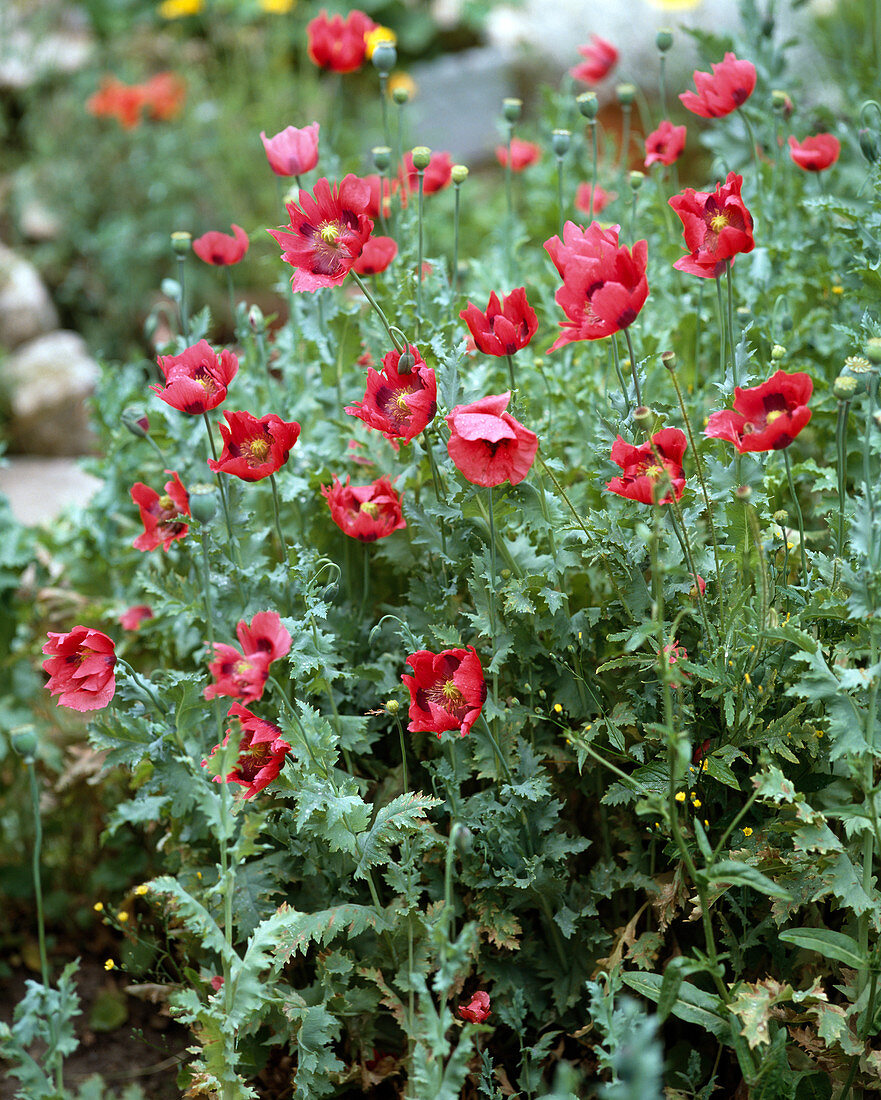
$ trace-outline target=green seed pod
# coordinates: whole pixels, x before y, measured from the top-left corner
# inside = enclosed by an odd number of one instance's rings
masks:
[[[36,754],[38,741],[34,724],[25,724],[13,728],[10,732],[10,740],[13,750],[27,763],[33,763],[36,758]]]
[[[779,344],[774,344],[771,349],[770,356],[773,362],[779,361],[785,358],[786,354],[786,348]]]
[[[616,95],[619,103],[623,106],[630,106],[634,101],[637,89],[632,83],[621,83],[616,88]]]
[[[633,412],[633,419],[641,427],[653,422],[655,418],[655,414],[654,410],[646,406],[637,406]]]
[[[451,178],[454,185],[458,186],[462,184],[468,176],[470,170],[463,164],[456,164],[452,166],[451,174]]]
[[[413,147],[412,154],[412,159],[414,166],[417,171],[423,171],[428,167],[431,157],[431,151],[428,147],[422,146]]]
[[[841,401],[848,401],[855,395],[859,384],[857,378],[851,375],[839,375],[835,380],[833,384],[833,392],[836,398]]]
[[[753,491],[749,485],[740,485],[735,491],[735,495],[737,499],[747,503],[750,499]]]
[[[214,486],[200,483],[190,488],[190,512],[193,518],[201,524],[208,524],[215,514],[217,507],[217,491]]]
[[[571,131],[563,129],[557,129],[552,132],[551,144],[554,154],[558,157],[563,157],[569,150],[571,143]]]
[[[877,337],[871,337],[866,342],[864,349],[865,356],[870,362],[877,365],[881,363],[881,338]]]
[[[394,45],[391,41],[385,40],[377,43],[374,48],[371,59],[374,67],[380,74],[387,75],[391,72],[397,61],[397,53]]]
[[[661,354],[661,359],[662,363],[666,369],[672,372],[676,370],[676,353],[673,351],[667,351]]]
[[[589,91],[581,94],[575,99],[581,115],[590,121],[594,121],[597,116],[599,108],[598,99],[595,92]]]
[[[373,163],[377,171],[381,173],[385,172],[388,168],[390,164],[391,154],[391,149],[387,146],[376,146],[371,149]]]
[[[631,171],[629,174],[629,184],[632,191],[637,192],[641,187],[645,178],[645,173],[638,171]]]
[[[192,236],[189,232],[183,231],[176,231],[171,233],[170,237],[172,248],[176,255],[183,256],[187,254],[191,248]]]
[[[508,97],[503,100],[502,109],[503,116],[508,123],[513,123],[519,120],[522,113],[523,102],[521,98]]]
[[[404,85],[400,85],[395,87],[392,93],[392,98],[396,105],[402,106],[409,102],[410,96],[409,90]]]
[[[394,716],[398,714],[400,707],[398,700],[391,698],[385,702],[385,709],[388,714]]]
[[[670,50],[673,44],[673,35],[671,30],[666,28],[658,31],[656,37],[656,44],[657,48],[661,53],[665,53]]]

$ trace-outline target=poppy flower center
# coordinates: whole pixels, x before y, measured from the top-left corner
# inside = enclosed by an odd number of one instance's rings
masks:
[[[261,437],[251,441],[249,445],[249,453],[252,460],[259,463],[263,462],[269,453],[270,449],[270,444],[266,439]]]
[[[378,514],[378,506],[373,501],[365,501],[360,504],[360,511],[365,513],[373,519]]]
[[[336,223],[326,222],[319,227],[319,235],[324,243],[333,244],[340,238],[340,228]]]
[[[645,476],[653,480],[657,480],[662,475],[663,471],[662,466],[654,464],[645,468]]]
[[[448,705],[458,706],[464,704],[464,698],[461,692],[455,684],[452,677],[441,686],[440,690],[444,700]]]
[[[766,424],[771,424],[784,414],[783,410],[772,410],[767,413],[766,418]]]
[[[714,232],[718,233],[729,224],[729,220],[728,215],[723,212],[719,212],[710,220],[710,227]]]
[[[160,509],[164,512],[169,512],[176,513],[176,505],[173,499],[170,495],[166,494],[159,498],[158,503]]]

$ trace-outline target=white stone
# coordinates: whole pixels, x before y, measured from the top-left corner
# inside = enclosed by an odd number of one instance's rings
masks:
[[[58,324],[57,312],[35,266],[0,244],[0,347],[10,349],[56,328]]]
[[[26,525],[47,524],[58,518],[66,509],[84,506],[101,485],[100,480],[80,469],[74,458],[45,458],[29,456],[13,456],[0,467],[0,492],[8,497],[13,514],[18,521]]]
[[[11,354],[0,366],[0,383],[7,394],[11,417],[8,427],[11,450],[27,454],[56,455],[75,455],[87,453],[94,448],[94,438],[89,425],[89,414],[86,403],[100,376],[100,367],[89,354],[82,338],[74,332],[56,331],[28,342]]]

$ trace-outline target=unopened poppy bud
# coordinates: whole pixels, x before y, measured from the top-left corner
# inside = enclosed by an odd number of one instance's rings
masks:
[[[388,75],[394,67],[397,61],[397,53],[394,44],[388,40],[381,40],[374,47],[371,60],[374,67],[378,72],[384,75]]]
[[[877,140],[874,134],[869,129],[861,129],[858,134],[859,143],[862,154],[869,164],[873,164],[877,162],[879,158],[879,148]]]
[[[671,30],[665,28],[658,31],[656,37],[656,45],[658,50],[662,53],[666,53],[672,47],[673,41],[673,35]]]
[[[854,395],[858,387],[858,382],[855,377],[847,375],[839,375],[835,380],[833,386],[833,393],[838,400],[845,401],[850,400]]]
[[[645,177],[644,173],[639,171],[631,171],[629,174],[629,183],[630,187],[633,192],[638,192],[641,187]]]
[[[774,344],[771,349],[770,356],[773,361],[779,361],[786,357],[786,348],[779,344]]]
[[[582,116],[591,121],[595,120],[597,116],[599,108],[599,103],[595,92],[589,91],[581,94],[575,99]]]
[[[176,231],[171,233],[171,242],[172,248],[176,255],[182,256],[187,254],[191,248],[192,235],[188,232],[184,231]]]
[[[558,157],[562,157],[568,152],[571,142],[571,131],[563,129],[557,129],[552,132],[551,144],[554,154]]]
[[[784,90],[776,89],[771,92],[771,104],[773,110],[787,118],[790,116],[793,110],[793,104],[789,95]]]
[[[469,828],[457,822],[453,827],[452,832],[452,837],[453,843],[460,855],[469,854],[473,848],[473,834]]]
[[[10,740],[13,750],[27,763],[33,763],[36,757],[37,743],[37,735],[33,724],[26,724],[13,728],[10,732]]]
[[[423,171],[429,166],[431,155],[431,151],[428,147],[422,146],[413,147],[412,154],[412,159],[414,167],[417,171]]]
[[[786,312],[782,316],[780,320],[780,326],[783,332],[788,332],[792,330],[793,326],[793,319],[790,313]]]
[[[262,335],[265,331],[265,319],[262,311],[258,305],[254,304],[250,307],[248,314],[248,322],[251,329],[256,335]]]
[[[750,500],[753,491],[749,485],[740,485],[735,491],[735,495],[737,499],[746,502]]]
[[[462,184],[468,176],[469,170],[464,164],[456,164],[452,166],[451,174],[451,178],[454,185],[458,186]]]
[[[630,83],[621,83],[616,88],[616,95],[619,103],[623,106],[630,106],[634,101],[636,94],[636,87]]]
[[[881,338],[877,337],[871,337],[866,342],[864,349],[865,355],[871,363],[877,364],[881,363]]]
[[[393,101],[400,106],[405,105],[410,100],[410,91],[404,84],[400,84],[395,86],[392,92]]]
[[[772,519],[778,524],[782,526],[788,519],[787,513],[784,509],[780,509],[772,514]]]
[[[653,422],[655,417],[655,412],[650,408],[642,405],[635,408],[633,412],[633,419],[638,425],[643,426]]]
[[[129,406],[121,413],[121,419],[124,426],[134,435],[140,438],[146,437],[149,431],[149,420],[144,410],[137,406]]]
[[[393,716],[398,714],[400,707],[398,700],[392,698],[386,701],[385,705],[385,709],[387,713]]]
[[[415,366],[415,357],[408,351],[401,354],[398,362],[397,369],[399,374],[410,374]]]
[[[388,168],[390,164],[391,154],[391,149],[387,146],[374,146],[371,151],[373,163],[378,172],[385,172]]]
[[[513,97],[507,97],[503,99],[502,110],[503,116],[508,123],[513,123],[519,120],[521,116],[523,103],[522,99]]]
[[[216,511],[217,504],[215,487],[207,484],[198,484],[189,488],[190,506],[190,515],[201,524],[209,523]]]
[[[665,368],[672,372],[676,370],[676,355],[674,351],[667,351],[661,354],[661,361]]]

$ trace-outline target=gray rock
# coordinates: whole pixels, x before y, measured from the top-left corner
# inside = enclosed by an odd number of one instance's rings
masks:
[[[18,521],[26,525],[47,524],[58,518],[67,508],[84,506],[101,485],[100,480],[80,469],[74,458],[46,458],[26,456],[18,456],[10,459],[0,470],[0,492],[8,497],[13,514]]]
[[[94,42],[84,20],[84,15],[72,6],[64,7],[46,0],[32,0],[17,4],[0,0],[0,88],[15,90],[25,89],[46,78],[77,71],[89,61],[94,51]]]
[[[52,455],[80,455],[94,450],[95,440],[89,424],[89,413],[86,402],[100,377],[100,368],[88,353],[85,343],[77,333],[59,330],[30,341],[17,349],[0,365],[0,383],[5,391],[11,418],[7,426],[11,451],[27,454]]]
[[[0,347],[11,349],[29,340],[55,329],[58,324],[58,316],[47,290],[34,266],[12,251],[0,245]]]

